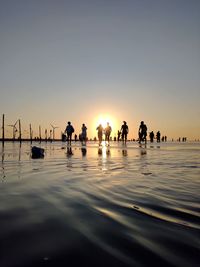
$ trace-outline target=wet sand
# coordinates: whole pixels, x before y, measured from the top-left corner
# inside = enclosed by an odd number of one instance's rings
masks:
[[[4,148],[0,145],[0,154],[1,158],[0,169],[0,267],[24,266],[167,266],[194,267],[199,266],[200,199],[199,195],[200,189],[200,143],[157,143],[140,146],[136,143],[129,143],[125,146],[121,143],[114,142],[108,147],[99,148],[97,143],[88,143],[86,147],[82,147],[79,143],[72,143],[71,149],[63,143],[56,142],[51,144],[42,144],[41,147],[45,149],[45,155],[43,159],[32,159],[30,143],[22,143],[21,148],[19,143],[5,143]]]

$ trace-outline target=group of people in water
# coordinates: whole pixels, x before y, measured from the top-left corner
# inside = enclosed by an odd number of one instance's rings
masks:
[[[105,135],[105,140],[107,145],[109,145],[111,132],[112,132],[112,129],[109,123],[110,122],[107,122],[107,126],[104,128],[100,123],[97,128],[96,127],[99,143],[99,147],[102,143],[103,139],[103,135]],[[143,120],[141,122],[138,131],[138,138],[140,145],[143,141],[146,145],[147,139],[147,127]],[[129,129],[126,121],[123,121],[123,123],[120,130],[118,131],[118,135],[117,140],[119,141],[121,135],[121,140],[125,143],[127,142],[127,138],[129,131]],[[73,134],[75,130],[70,121],[68,121],[66,128],[64,132],[67,136],[67,140],[69,144],[71,144],[72,138],[72,134]],[[83,143],[81,144],[86,144],[87,138],[87,128],[85,124],[82,124],[81,133],[79,136],[79,140]],[[153,130],[149,135],[150,139],[150,142],[154,142],[153,141],[155,137]],[[161,135],[159,130],[156,135],[157,142],[160,142],[160,137]],[[163,141],[166,141],[167,137],[165,136]],[[75,141],[77,137],[77,135],[76,134],[75,137]]]
[[[107,125],[104,129],[102,125],[103,124],[99,124],[97,128],[96,127],[99,143],[99,145],[101,145],[103,140],[103,133],[105,136],[105,140],[108,145],[109,145],[111,132],[112,132],[112,128],[109,123],[110,122],[107,122]],[[74,128],[71,123],[72,122],[68,121],[66,128],[64,132],[67,136],[67,142],[71,144],[72,139],[72,135],[74,132]],[[126,121],[124,121],[122,127],[121,125],[121,130],[120,134],[122,135],[122,141],[125,142],[127,141],[127,137],[129,130]],[[79,136],[79,140],[83,143],[81,144],[86,144],[87,138],[87,128],[85,124],[82,124],[81,133]]]

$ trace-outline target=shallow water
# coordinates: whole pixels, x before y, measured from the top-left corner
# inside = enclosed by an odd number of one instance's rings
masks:
[[[138,143],[128,143],[126,147],[120,143],[113,142],[110,147],[103,146],[100,150],[96,143],[88,143],[86,147],[81,147],[79,143],[73,143],[70,151],[64,143],[40,144],[45,150],[45,157],[41,159],[31,159],[31,143],[23,143],[20,148],[19,143],[5,143],[4,147],[0,146],[0,248],[0,267],[21,266],[145,266],[169,266],[192,267],[199,266],[200,241],[199,237],[200,229],[200,143],[161,143],[139,147]]]

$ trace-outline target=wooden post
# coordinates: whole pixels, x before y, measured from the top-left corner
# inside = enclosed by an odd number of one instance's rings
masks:
[[[39,138],[41,144],[41,126],[39,126]]]
[[[21,122],[19,118],[19,139],[21,143]]]
[[[52,130],[50,130],[50,142],[52,142]]]
[[[47,129],[45,129],[45,140],[47,143]]]
[[[5,134],[5,116],[3,113],[2,124],[2,141],[4,144]]]
[[[53,127],[53,142],[55,138],[55,129]]]
[[[15,140],[15,130],[16,132],[15,126],[13,126],[13,143]]]
[[[32,128],[30,123],[30,141],[32,145]]]

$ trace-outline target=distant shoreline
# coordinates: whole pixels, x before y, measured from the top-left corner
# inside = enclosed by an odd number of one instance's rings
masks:
[[[45,138],[39,139],[35,138],[31,140],[31,139],[28,138],[16,139],[13,140],[13,138],[4,138],[4,141],[3,138],[0,138],[0,142],[4,143],[5,142],[14,142],[12,143],[19,142],[17,143],[24,142],[31,142],[29,143],[36,142],[46,142],[44,143],[60,142],[67,143],[67,141],[63,141],[60,137],[60,139],[43,139]],[[200,142],[199,138],[198,140],[188,140],[185,142],[176,140],[172,141],[171,140],[164,142],[162,141],[157,143],[156,140],[152,143],[148,140],[147,141],[148,144],[171,143],[184,143],[193,142],[197,143]],[[127,140],[127,143],[132,142],[138,143],[138,140]],[[99,140],[88,140],[88,142],[96,142]],[[72,139],[73,142],[80,142],[80,140],[78,140]],[[118,141],[112,140],[112,142],[123,142],[122,140]]]
[[[11,138],[4,138],[4,141],[1,137],[0,139],[0,142],[55,142],[62,141],[62,139],[53,139],[55,140],[51,139],[35,139],[35,138],[31,140],[32,139],[24,138],[20,139],[22,140],[18,139],[14,139],[14,140]]]

